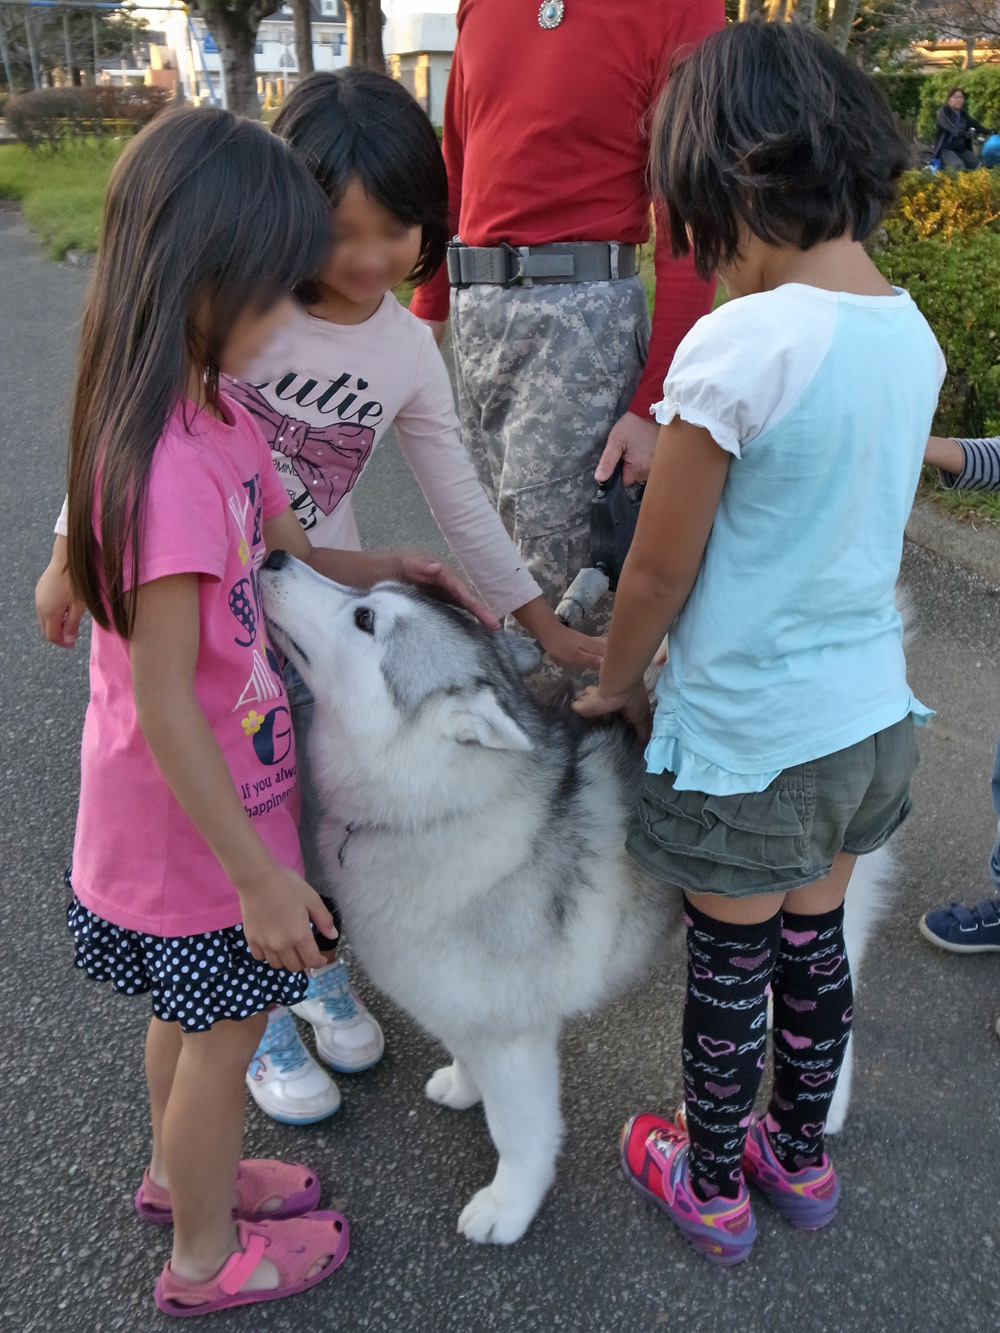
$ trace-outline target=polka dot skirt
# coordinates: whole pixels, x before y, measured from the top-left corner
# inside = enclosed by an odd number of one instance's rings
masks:
[[[188,937],[159,937],[119,927],[93,914],[74,897],[67,911],[67,924],[76,941],[75,965],[95,980],[110,981],[116,991],[128,995],[151,992],[153,1013],[159,1020],[178,1022],[185,1033],[208,1030],[216,1020],[242,1020],[275,1004],[290,1005],[305,999],[308,974],[273,969],[265,962],[258,962],[249,951],[240,925]]]

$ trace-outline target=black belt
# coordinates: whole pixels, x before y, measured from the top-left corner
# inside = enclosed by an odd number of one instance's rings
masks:
[[[499,285],[506,288],[517,286],[529,287],[537,284],[608,281],[633,277],[639,269],[639,251],[637,245],[602,242],[560,243],[516,247],[506,243],[493,247],[473,247],[456,240],[448,244],[447,269],[450,285],[461,288],[479,284]]]

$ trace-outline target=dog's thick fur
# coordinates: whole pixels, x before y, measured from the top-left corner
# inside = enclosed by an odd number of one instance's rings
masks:
[[[521,679],[534,651],[521,640],[484,630],[472,618],[409,587],[386,584],[364,595],[336,586],[285,555],[272,556],[260,575],[265,608],[273,636],[316,696],[308,743],[310,766],[324,816],[318,838],[322,863],[344,919],[346,935],[371,979],[448,1049],[453,1061],[429,1078],[427,1097],[459,1110],[482,1100],[500,1160],[493,1181],[474,1196],[460,1216],[459,1229],[473,1241],[513,1242],[527,1229],[551,1183],[560,1139],[558,1038],[565,1019],[596,1009],[635,982],[657,962],[680,958],[681,894],[646,879],[623,852],[624,828],[644,774],[641,749],[629,728],[617,719],[585,725],[568,708],[542,705]],[[856,971],[889,869],[886,853],[867,858],[849,897],[849,948]],[[841,1127],[850,1075],[847,1066],[829,1128]]]

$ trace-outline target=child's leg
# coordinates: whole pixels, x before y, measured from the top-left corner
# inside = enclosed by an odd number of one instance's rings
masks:
[[[147,1034],[145,1050],[145,1069],[150,1102],[152,1133],[152,1148],[149,1172],[151,1179],[163,1188],[167,1186],[166,1170],[163,1159],[162,1136],[163,1119],[170,1093],[181,1048],[181,1031],[178,1022],[166,1022],[152,1016]]]
[[[856,858],[841,854],[827,879],[787,895],[783,909],[780,945],[772,985],[774,1000],[774,1085],[766,1125],[774,1154],[785,1169],[794,1172],[821,1162],[824,1149],[823,1132],[850,1034],[853,993],[843,931],[843,900]]]
[[[161,1155],[170,1189],[174,1234],[171,1268],[178,1277],[199,1282],[213,1277],[239,1248],[232,1213],[235,1182],[241,1154],[245,1098],[245,1072],[267,1022],[265,1013],[240,1021],[218,1021],[208,1031],[180,1035],[181,1048],[161,1125]],[[277,1273],[271,1264],[262,1261],[247,1284],[254,1287],[277,1285]]]
[[[744,1144],[766,1057],[767,1029],[767,989],[777,957],[780,929],[780,897],[772,894],[750,899],[732,899],[705,894],[687,896],[688,932],[688,989],[683,1021],[683,1063],[686,1119],[691,1143],[690,1171],[693,1189],[705,1202],[717,1196],[736,1198],[740,1192]],[[715,913],[737,919],[718,920]]]

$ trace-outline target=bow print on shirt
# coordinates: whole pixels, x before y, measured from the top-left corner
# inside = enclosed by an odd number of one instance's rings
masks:
[[[373,448],[375,433],[373,427],[339,422],[324,426],[313,426],[272,407],[258,390],[244,382],[229,378],[225,387],[256,419],[271,449],[288,458],[294,471],[319,509],[328,516],[354,486]]]

